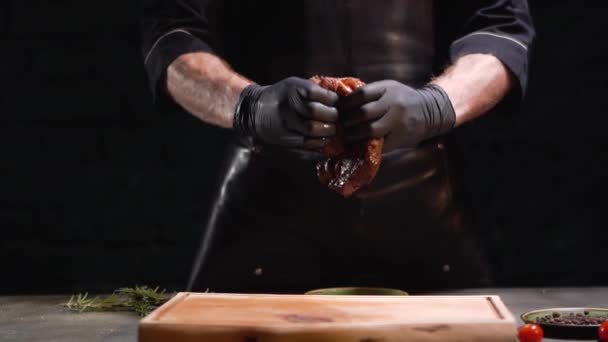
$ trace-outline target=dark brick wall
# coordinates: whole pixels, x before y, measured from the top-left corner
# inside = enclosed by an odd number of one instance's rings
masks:
[[[28,1],[6,0],[0,4],[0,81],[0,256],[0,293],[110,290],[118,286],[140,283],[179,288],[186,278],[201,233],[222,152],[224,133],[204,125],[184,113],[160,113],[152,107],[140,58],[134,1]],[[604,140],[606,79],[602,66],[608,58],[604,42],[606,4],[572,1],[532,2],[539,33],[533,61],[529,95],[522,115],[488,117],[460,130],[458,136],[467,187],[467,199],[490,248],[498,280],[506,285],[608,284],[608,277],[602,270],[601,254],[608,238],[604,224],[603,186],[608,143]]]

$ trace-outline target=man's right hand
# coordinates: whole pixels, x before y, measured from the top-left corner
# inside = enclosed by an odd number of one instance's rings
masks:
[[[327,90],[308,80],[295,77],[290,77],[269,86],[250,85],[242,91],[234,116],[234,128],[238,134],[256,139],[268,144],[313,149],[318,149],[327,144],[336,131],[335,123],[338,119],[338,112],[335,106],[338,100],[338,95],[331,91]]]

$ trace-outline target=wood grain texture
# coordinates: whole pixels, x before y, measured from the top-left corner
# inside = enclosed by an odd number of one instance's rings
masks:
[[[171,341],[182,342],[198,341],[243,342],[323,341],[343,342],[454,341],[514,341],[516,334],[515,320],[499,298],[495,296],[320,296],[285,295],[209,294],[181,293],[142,320],[139,326],[139,342]]]

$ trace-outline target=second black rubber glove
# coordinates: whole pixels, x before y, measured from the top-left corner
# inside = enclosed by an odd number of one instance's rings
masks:
[[[455,113],[449,98],[443,89],[437,85],[428,85],[420,89],[415,89],[399,82],[391,80],[386,80],[368,84],[355,90],[352,94],[344,98],[340,106],[341,118],[344,122],[346,138],[351,141],[374,137],[385,137],[384,153],[399,148],[415,147],[421,142],[432,137],[442,134],[453,128],[455,121]]]
[[[242,136],[252,137],[256,140],[269,144],[294,147],[317,149],[328,143],[328,138],[336,134],[335,123],[339,117],[335,105],[338,100],[338,95],[308,80],[295,77],[291,77],[269,86],[250,85],[242,91],[234,116],[234,130]]]

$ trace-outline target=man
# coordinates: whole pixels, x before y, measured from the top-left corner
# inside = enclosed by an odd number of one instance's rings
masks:
[[[466,226],[458,196],[458,188],[448,162],[445,135],[455,128],[491,110],[510,93],[522,97],[527,83],[528,54],[534,32],[526,0],[443,1],[419,0],[300,0],[296,1],[178,0],[147,0],[144,6],[143,27],[145,64],[156,101],[170,100],[206,123],[229,129],[236,139],[228,149],[223,176],[189,286],[196,290],[229,291],[298,291],[323,286],[348,285],[397,287],[410,290],[488,284],[489,276],[481,249]],[[317,151],[335,134],[337,121],[344,125],[348,141],[385,136],[382,165],[375,181],[346,200],[319,184],[315,174],[314,163],[322,157]],[[316,74],[330,76],[355,76],[368,84],[343,98],[306,80]],[[261,150],[254,149],[254,143],[264,145]]]

